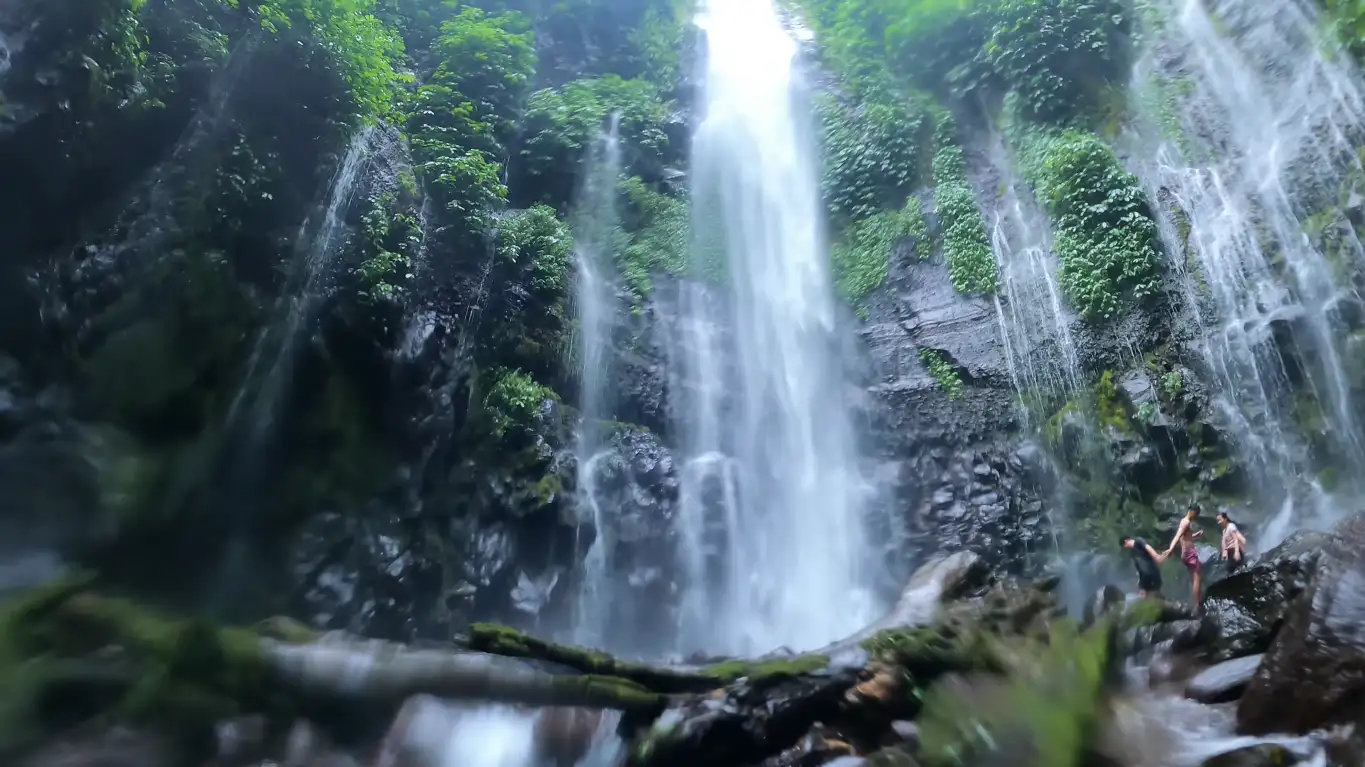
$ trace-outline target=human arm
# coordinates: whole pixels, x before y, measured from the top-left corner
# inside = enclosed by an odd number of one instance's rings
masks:
[[[1169,546],[1162,555],[1163,557],[1168,556],[1174,551],[1187,528],[1189,523],[1188,519],[1182,519],[1178,526],[1177,530]]]
[[[1244,549],[1246,545],[1246,540],[1239,530],[1234,529],[1234,543],[1233,548],[1236,553],[1235,559],[1239,561],[1244,557]]]
[[[1151,557],[1159,564],[1163,562],[1166,557],[1165,554],[1157,552],[1150,544],[1144,544],[1144,547]]]

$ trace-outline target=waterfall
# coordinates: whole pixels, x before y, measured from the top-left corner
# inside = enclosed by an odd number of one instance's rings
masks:
[[[1347,194],[1355,194],[1363,174],[1355,146],[1361,143],[1365,112],[1359,73],[1343,58],[1323,49],[1318,20],[1307,0],[1270,3],[1188,0],[1155,1],[1146,53],[1135,70],[1134,93],[1146,126],[1129,139],[1138,147],[1130,162],[1152,196],[1167,212],[1162,238],[1182,273],[1184,289],[1203,332],[1205,361],[1217,387],[1216,407],[1237,439],[1261,511],[1280,515],[1259,537],[1261,546],[1273,545],[1293,528],[1330,522],[1335,513],[1304,511],[1304,499],[1318,498],[1312,463],[1294,413],[1305,406],[1316,412],[1330,433],[1331,453],[1357,478],[1365,460],[1340,338],[1360,329],[1355,290],[1341,274],[1358,267],[1365,252],[1341,210]],[[1294,390],[1311,391],[1311,403],[1294,396]],[[1162,136],[1158,145],[1141,142],[1145,135]]]
[[[1067,394],[1080,388],[1080,365],[1070,326],[1076,317],[1064,305],[1057,277],[1058,264],[1053,254],[1048,220],[1029,193],[1021,191],[1019,180],[1011,175],[1002,180],[990,228],[990,237],[1000,275],[1000,291],[993,299],[1010,373],[1017,391],[1056,394]],[[994,168],[1009,170],[1012,166],[1001,135],[994,134],[991,141],[991,163]]]
[[[247,436],[250,447],[256,447],[274,422],[279,402],[286,392],[301,332],[317,311],[324,284],[345,228],[344,220],[352,197],[371,153],[374,128],[367,126],[354,135],[331,183],[322,217],[316,232],[310,239],[307,235],[308,222],[301,227],[297,240],[301,245],[300,258],[293,276],[294,287],[280,298],[285,303],[281,322],[264,330],[258,338],[248,362],[244,383],[229,409],[228,425],[237,424],[249,392],[255,387]]]
[[[680,513],[686,560],[694,563],[685,597],[682,649],[751,654],[780,645],[815,647],[849,633],[874,617],[866,591],[862,488],[845,387],[806,98],[796,70],[797,43],[784,29],[773,0],[711,0],[698,18],[707,42],[703,114],[693,145],[693,189],[699,227],[721,232],[732,287],[730,308],[721,313],[704,300],[684,301],[684,312],[696,312],[682,324],[706,336],[683,350],[683,364],[694,380],[678,414],[684,449],[683,496],[693,507]],[[732,345],[722,350],[707,327],[728,319]],[[721,550],[707,544],[719,538]]]
[[[576,301],[577,305],[581,416],[576,447],[579,526],[588,523],[595,534],[586,556],[573,640],[580,645],[603,647],[610,604],[610,560],[612,544],[610,524],[596,489],[596,471],[601,463],[604,433],[602,422],[612,414],[610,398],[612,335],[616,307],[615,300],[612,236],[618,229],[617,186],[621,170],[619,115],[614,113],[594,148],[574,219],[575,258],[577,269]]]

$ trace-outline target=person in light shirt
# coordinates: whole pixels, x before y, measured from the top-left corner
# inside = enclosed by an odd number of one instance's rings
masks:
[[[1216,522],[1222,529],[1222,533],[1220,549],[1228,573],[1234,572],[1243,562],[1245,553],[1246,539],[1239,529],[1237,524],[1231,519],[1226,511],[1220,511],[1216,517]]]

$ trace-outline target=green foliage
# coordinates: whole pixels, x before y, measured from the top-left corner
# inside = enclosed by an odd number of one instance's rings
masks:
[[[998,278],[998,270],[986,230],[984,220],[967,179],[962,151],[956,145],[945,143],[936,153],[933,162],[935,185],[935,211],[940,223],[949,273],[955,289],[962,294],[991,294],[995,292]]]
[[[1089,319],[1111,319],[1119,314],[1127,298],[1141,299],[1154,294],[1159,288],[1156,224],[1151,215],[1149,202],[1136,177],[1124,170],[1107,144],[1094,135],[1069,130],[1063,131],[1015,124],[1010,131],[1020,170],[1052,218],[1055,234],[1054,245],[1061,262],[1060,285],[1076,309]]]
[[[557,399],[551,391],[520,370],[494,369],[480,377],[488,382],[480,400],[481,416],[490,436],[499,444],[519,444],[525,441],[528,432],[537,420],[542,407],[547,400]]]
[[[384,115],[389,112],[400,90],[411,78],[395,69],[395,63],[403,54],[403,43],[398,34],[375,15],[376,0],[266,0],[254,6],[261,24],[268,32],[277,33],[292,30],[303,39],[316,46],[337,70],[346,87],[347,95],[359,114],[366,116]],[[234,7],[239,0],[223,0]]]
[[[652,189],[636,176],[621,180],[619,187],[623,200],[623,228],[628,234],[627,241],[620,253],[619,262],[626,284],[637,298],[642,299],[652,292],[651,276],[658,273],[681,274],[688,271],[690,251],[690,210],[687,200],[668,196]]]
[[[1162,375],[1160,382],[1162,392],[1170,399],[1174,399],[1182,393],[1184,388],[1184,380],[1182,374],[1178,371],[1171,371]]]
[[[1365,0],[1321,0],[1321,5],[1331,33],[1335,39],[1341,43],[1350,54],[1358,60],[1365,60]]]
[[[843,105],[827,94],[816,102],[823,133],[822,194],[836,229],[901,204],[907,193],[920,185],[927,171],[926,150],[931,144],[934,119],[930,109],[921,98],[898,97],[880,93],[853,107]]]
[[[1139,406],[1134,416],[1136,420],[1145,425],[1150,425],[1155,422],[1159,412],[1155,403],[1147,402]]]
[[[1014,91],[1023,95],[1030,116],[1050,120],[1062,119],[1097,107],[1103,86],[1124,74],[1123,40],[1128,24],[1126,5],[1117,0],[823,0],[806,1],[835,66],[860,93],[884,88],[906,76],[919,86],[956,99]]]
[[[919,199],[911,196],[901,209],[877,213],[855,222],[831,248],[831,261],[837,290],[847,301],[856,302],[884,283],[888,273],[890,256],[895,246],[907,238],[913,240],[919,258],[927,258],[932,250],[932,242]]]
[[[668,110],[655,85],[645,80],[625,80],[614,74],[597,78],[576,80],[561,87],[538,91],[529,97],[523,123],[521,152],[528,172],[535,177],[576,168],[613,113],[619,114],[619,135],[631,165],[660,160],[668,144],[668,138],[662,127],[668,116]]]
[[[529,276],[529,286],[533,293],[543,297],[560,296],[565,291],[572,250],[572,238],[567,227],[551,207],[539,205],[521,213],[509,216],[501,221],[497,230],[496,253],[499,259],[522,268]]]
[[[361,216],[362,248],[362,261],[354,270],[362,300],[372,304],[393,301],[399,297],[407,280],[412,278],[410,271],[422,237],[420,223],[416,217],[404,211],[417,202],[404,193],[402,198],[394,192],[384,192],[370,199],[370,208]]]
[[[1127,412],[1119,396],[1112,371],[1105,370],[1096,384],[1094,390],[1095,401],[1100,423],[1125,432],[1131,431],[1131,426],[1129,422]]]
[[[977,67],[1000,81],[1003,90],[1021,95],[1029,117],[1054,122],[1098,107],[1103,84],[1122,75],[1121,45],[1127,30],[1127,7],[1119,0],[997,0],[977,12],[989,19],[989,32],[985,43],[976,56]]]
[[[466,7],[454,18],[443,23],[433,49],[440,63],[431,78],[432,83],[449,89],[473,107],[472,120],[490,126],[495,137],[504,141],[509,135],[535,67],[534,40],[526,18],[517,13],[490,14],[473,7]]]
[[[922,362],[926,367],[931,375],[945,392],[950,400],[961,399],[965,393],[965,388],[959,373],[941,351],[928,348],[922,348],[919,355]]]
[[[572,248],[572,236],[566,224],[547,206],[536,206],[528,210],[505,216],[498,222],[493,245],[493,260],[487,278],[491,286],[502,286],[490,291],[483,307],[485,333],[481,333],[480,358],[501,366],[521,368],[536,376],[550,376],[557,369],[568,339],[567,295]]]
[[[467,235],[481,230],[486,225],[488,212],[501,204],[508,196],[497,158],[517,116],[517,108],[533,73],[535,60],[531,36],[520,14],[489,15],[475,8],[466,8],[457,17],[444,23],[433,49],[441,61],[429,81],[420,87],[408,107],[407,124],[413,154],[428,190]]]

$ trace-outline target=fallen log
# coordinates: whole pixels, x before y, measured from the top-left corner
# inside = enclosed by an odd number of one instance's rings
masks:
[[[33,593],[19,602],[0,606],[0,701],[0,710],[19,722],[12,731],[42,730],[47,724],[38,702],[56,694],[67,700],[87,700],[98,689],[101,711],[121,720],[155,723],[192,738],[211,735],[216,722],[247,713],[262,713],[283,723],[309,710],[364,712],[394,711],[410,696],[425,693],[448,699],[615,709],[650,718],[668,705],[668,696],[627,679],[592,674],[562,675],[530,668],[520,661],[474,652],[415,649],[384,642],[337,640],[294,630],[280,632],[278,623],[254,629],[217,626],[202,620],[170,617],[124,599],[89,593],[83,584],[64,584]],[[0,732],[0,753],[20,743],[7,732]]]

